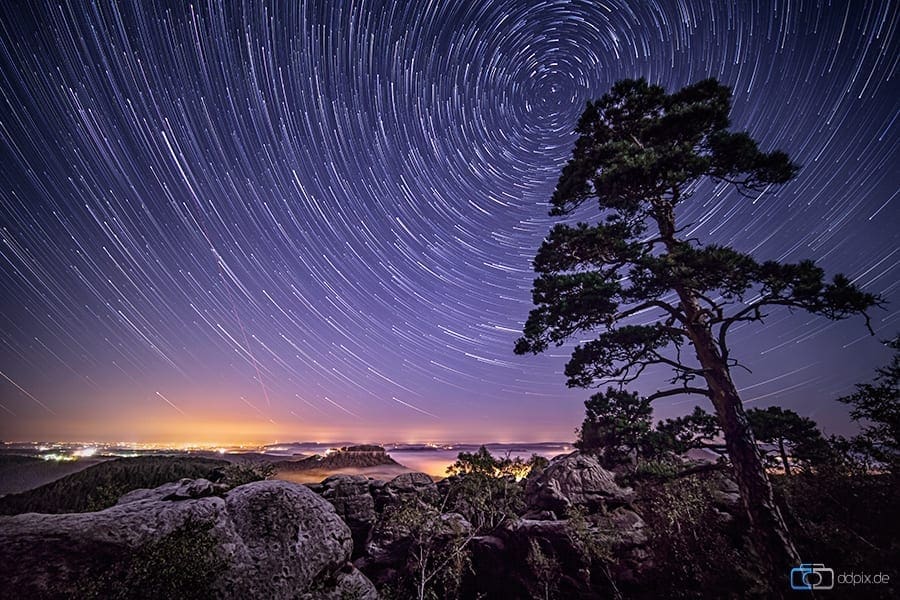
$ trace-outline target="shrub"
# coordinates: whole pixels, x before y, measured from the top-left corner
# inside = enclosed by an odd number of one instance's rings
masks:
[[[458,597],[464,573],[470,566],[470,553],[468,546],[472,536],[458,519],[458,515],[449,515],[432,506],[414,500],[387,508],[382,516],[382,527],[392,532],[396,539],[401,539],[408,545],[407,560],[404,572],[390,588],[381,590],[383,597],[402,599],[415,598],[419,600],[451,598]]]
[[[221,469],[221,483],[227,485],[232,488],[249,483],[269,479],[275,475],[275,468],[272,464],[266,463],[247,465],[232,464]]]
[[[644,509],[642,513],[649,530],[647,546],[651,553],[653,567],[645,582],[651,598],[663,593],[668,598],[691,598],[751,596],[755,582],[743,565],[754,566],[738,549],[741,545],[739,536],[728,536],[726,520],[714,507],[713,490],[708,482],[693,476],[679,479],[664,485],[648,485],[642,491]]]
[[[535,577],[540,593],[539,597],[545,600],[549,600],[556,597],[557,583],[561,573],[560,568],[560,564],[551,551],[544,552],[537,540],[531,539],[529,542],[529,550],[526,559],[528,565],[531,572]]]
[[[211,531],[212,524],[189,521],[180,528],[158,540],[140,549],[131,557],[109,566],[101,572],[86,574],[77,585],[76,597],[87,599],[136,600],[171,598],[178,598],[182,600],[205,600],[221,597],[214,586],[217,573],[223,569],[226,560],[220,555],[218,543]]]
[[[660,459],[655,459],[638,463],[634,472],[631,477],[631,481],[639,481],[646,480],[660,482],[671,480],[679,473],[679,463],[672,460]]]
[[[801,556],[815,557],[815,561],[844,571],[869,572],[891,569],[900,562],[900,528],[896,515],[898,491],[895,482],[889,474],[802,474],[792,478],[776,477],[773,482],[787,504],[785,512],[794,533]],[[897,596],[885,586],[861,586],[841,591],[845,597],[886,598]]]

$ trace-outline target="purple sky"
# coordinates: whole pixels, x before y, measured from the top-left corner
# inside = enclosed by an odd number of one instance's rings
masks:
[[[886,1],[837,3],[731,2],[435,2],[199,3],[49,3],[0,2],[0,439],[92,439],[232,442],[302,439],[517,441],[573,438],[589,390],[567,390],[562,372],[568,348],[537,357],[511,353],[530,305],[531,257],[551,225],[547,201],[574,140],[572,128],[586,101],[602,94],[619,78],[642,76],[671,90],[711,75],[734,87],[734,127],[751,131],[765,149],[783,148],[803,167],[796,181],[751,201],[723,189],[704,185],[678,216],[698,239],[736,245],[762,259],[816,258],[829,272],[841,271],[891,302],[873,321],[878,336],[869,337],[860,319],[835,324],[803,314],[774,314],[766,324],[734,331],[733,352],[754,371],[735,374],[749,405],[780,404],[817,419],[829,432],[847,432],[846,408],[833,401],[888,360],[878,340],[894,335],[898,328],[898,261],[897,4]],[[657,406],[660,418],[688,411],[695,403],[666,400]],[[633,386],[648,394],[664,384],[662,370]]]

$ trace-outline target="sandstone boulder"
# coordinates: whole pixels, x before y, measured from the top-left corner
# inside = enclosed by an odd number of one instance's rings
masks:
[[[632,499],[632,489],[620,487],[615,481],[613,473],[603,468],[594,457],[576,452],[554,458],[546,468],[536,476],[528,479],[525,494],[526,502],[530,511],[552,511],[557,515],[562,516],[571,508],[581,508],[591,512],[612,508],[626,504]]]
[[[418,472],[402,473],[384,485],[371,488],[374,498],[376,511],[380,513],[388,506],[401,504],[409,501],[420,500],[427,503],[434,503],[438,497],[438,487],[428,474]]]
[[[734,513],[742,510],[742,505],[740,493],[737,483],[730,477],[724,474],[720,474],[712,478],[713,486],[713,496],[714,500],[718,506],[727,512]]]

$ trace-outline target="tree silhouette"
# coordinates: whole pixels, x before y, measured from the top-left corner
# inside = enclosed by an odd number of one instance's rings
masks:
[[[652,429],[652,410],[650,402],[636,393],[609,387],[605,392],[593,394],[585,403],[586,417],[582,424],[576,445],[580,450],[600,451],[604,466],[611,468],[632,458],[637,458]]]
[[[658,424],[656,429],[657,439],[656,445],[664,450],[682,454],[696,448],[705,448],[722,455],[721,444],[714,443],[714,439],[721,435],[721,430],[717,418],[696,405],[692,413],[684,416],[666,420]]]
[[[577,125],[578,140],[551,199],[551,215],[567,218],[588,201],[597,202],[589,215],[599,214],[596,223],[556,224],[534,258],[533,304],[515,353],[542,353],[550,344],[561,345],[576,334],[600,330],[596,338],[575,348],[565,370],[570,386],[591,387],[608,381],[624,385],[637,379],[649,366],[660,365],[672,368],[672,387],[648,396],[651,400],[683,393],[709,397],[725,436],[726,445],[752,529],[753,540],[774,593],[780,593],[790,569],[799,560],[781,515],[729,369],[737,364],[728,345],[728,332],[736,325],[762,321],[770,307],[800,308],[833,320],[863,313],[881,300],[860,290],[841,274],[826,283],[823,271],[810,260],[794,264],[758,261],[728,246],[700,244],[683,236],[686,225],[676,220],[676,210],[706,178],[731,185],[746,196],[793,179],[798,169],[784,152],[761,152],[747,132],[728,132],[731,90],[709,78],[671,94],[643,80],[622,80],[595,103],[588,104]]]
[[[854,445],[867,455],[872,457],[884,468],[889,468],[894,475],[900,474],[900,335],[886,344],[895,351],[890,364],[877,370],[874,382],[856,385],[856,393],[840,398],[840,402],[851,405],[850,415],[853,420],[862,423],[862,432],[854,438]]]
[[[790,462],[789,453],[795,461],[814,459],[821,454],[826,442],[814,421],[800,415],[794,411],[773,406],[763,409],[752,409],[747,412],[748,419],[757,441],[774,445],[782,462],[785,476],[790,477],[792,466]],[[769,452],[763,452],[767,457]]]

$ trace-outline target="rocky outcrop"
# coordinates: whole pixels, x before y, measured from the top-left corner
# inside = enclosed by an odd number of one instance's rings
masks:
[[[638,584],[641,578],[652,566],[649,552],[646,545],[648,540],[646,523],[637,513],[624,507],[620,507],[611,512],[596,519],[594,525],[597,530],[607,537],[611,550],[613,560],[609,562],[610,574],[622,585]]]
[[[299,460],[280,461],[272,464],[277,470],[286,472],[312,470],[326,470],[330,471],[351,468],[366,468],[386,465],[401,466],[388,455],[383,447],[367,445],[365,446],[349,446],[330,452],[325,455],[315,455]]]
[[[734,479],[724,474],[720,474],[711,478],[713,497],[719,508],[729,513],[737,513],[743,510],[740,493],[738,486]]]
[[[367,477],[359,475],[334,475],[326,479],[319,484],[310,487],[331,503],[337,514],[341,517],[351,530],[353,542],[353,558],[360,556],[369,540],[372,530],[377,518],[374,499],[370,491],[370,481]]]
[[[425,536],[428,544],[434,548],[445,547],[470,535],[473,526],[459,513],[446,513],[438,516],[436,522],[426,524],[388,519],[382,520],[378,523],[366,548],[365,554],[354,562],[356,566],[378,585],[395,583],[399,575],[409,570],[410,561],[414,555],[416,540]]]
[[[547,574],[541,574],[534,548],[554,562],[552,588],[562,597],[593,598],[609,598],[614,594],[604,573],[609,572],[618,582],[632,583],[647,565],[645,524],[641,518],[631,510],[621,507],[603,515],[591,515],[574,520],[561,519],[545,520],[523,518],[509,522],[489,535],[473,538],[471,545],[473,571],[479,574],[471,583],[473,595],[481,594],[487,597],[520,598],[543,597],[543,591],[534,586]]]
[[[0,518],[0,589],[3,597],[75,597],[84,591],[85,581],[99,580],[124,567],[144,550],[190,528],[202,531],[213,544],[204,550],[214,555],[219,567],[209,574],[210,580],[204,582],[217,598],[296,598],[321,599],[349,597],[374,600],[378,596],[372,584],[349,563],[352,545],[350,531],[329,503],[304,486],[282,481],[260,481],[237,487],[219,497],[214,483],[182,481],[152,490],[141,490],[127,495],[115,506],[99,512],[51,515],[32,513]]]
[[[176,482],[168,483],[153,489],[137,489],[127,493],[118,499],[117,505],[125,504],[141,500],[178,500],[193,499],[221,495],[229,489],[227,485],[213,483],[206,479],[182,479]]]
[[[353,559],[358,558],[364,554],[371,539],[373,528],[379,517],[388,508],[410,502],[434,503],[438,497],[438,488],[434,481],[425,473],[403,473],[388,482],[368,478],[362,475],[352,475],[340,474],[329,477],[317,484],[311,484],[307,486],[332,504],[337,514],[341,517],[351,530],[353,542]]]
[[[375,502],[376,511],[381,512],[389,505],[395,505],[414,500],[421,500],[427,503],[435,503],[438,497],[438,487],[428,474],[418,472],[402,473],[384,485],[372,485],[372,492]]]
[[[615,481],[613,473],[603,468],[595,457],[577,452],[556,457],[537,475],[528,479],[525,491],[526,502],[530,511],[551,511],[558,516],[562,516],[571,508],[580,508],[590,512],[603,511],[627,504],[632,499],[632,489],[619,486]]]

